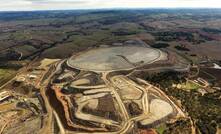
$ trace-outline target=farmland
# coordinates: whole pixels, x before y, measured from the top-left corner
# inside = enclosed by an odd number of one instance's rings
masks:
[[[44,134],[57,133],[124,133],[135,134],[140,133],[181,134],[199,133],[206,134],[219,134],[221,129],[221,103],[220,99],[221,91],[221,9],[116,9],[112,10],[81,10],[57,11],[0,12],[0,83],[1,87],[0,98],[0,133],[39,133]]]

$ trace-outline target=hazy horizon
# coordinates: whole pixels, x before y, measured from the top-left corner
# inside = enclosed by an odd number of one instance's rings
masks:
[[[47,10],[69,10],[90,9],[124,9],[151,8],[221,8],[221,1],[217,0],[138,0],[134,1],[130,0],[15,0],[11,1],[5,0],[1,0],[0,3],[0,11],[26,11]]]

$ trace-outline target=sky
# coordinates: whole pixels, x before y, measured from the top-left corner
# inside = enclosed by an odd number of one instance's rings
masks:
[[[115,8],[221,8],[221,0],[0,0],[0,11],[17,11],[38,10],[53,10],[72,9],[94,9]]]

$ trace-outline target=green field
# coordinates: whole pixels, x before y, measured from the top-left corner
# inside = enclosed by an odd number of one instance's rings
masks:
[[[7,82],[8,81],[15,76],[16,72],[16,70],[10,69],[0,69],[0,86]]]
[[[163,133],[166,129],[166,125],[164,124],[161,125],[156,128],[157,133],[159,134],[163,134]]]
[[[182,88],[188,90],[196,90],[200,88],[200,86],[190,81],[186,81],[186,82],[181,84]]]

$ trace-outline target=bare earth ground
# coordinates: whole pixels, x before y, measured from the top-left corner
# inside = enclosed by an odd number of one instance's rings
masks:
[[[152,48],[138,47],[113,47],[109,48],[100,48],[91,50],[69,59],[68,62],[69,66],[85,70],[103,71],[122,70],[135,68],[136,64],[140,65],[145,64],[149,64],[156,61],[166,59],[166,54],[162,52],[162,53],[158,50]]]

